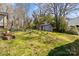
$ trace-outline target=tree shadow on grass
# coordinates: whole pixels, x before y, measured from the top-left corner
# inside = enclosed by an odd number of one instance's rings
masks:
[[[78,39],[73,42],[59,47],[57,47],[49,51],[48,56],[79,56],[79,40]]]

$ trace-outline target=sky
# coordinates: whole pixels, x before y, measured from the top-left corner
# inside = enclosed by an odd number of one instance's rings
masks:
[[[38,9],[38,8],[34,3],[30,3],[29,5],[29,9],[28,14],[31,18],[32,16],[33,11],[34,11]],[[79,11],[74,11],[74,12],[67,15],[67,17],[72,18],[78,17],[79,15]],[[13,4],[13,7],[15,7],[15,4]],[[78,5],[78,7],[79,7],[79,6]]]
[[[79,17],[79,11],[75,11],[70,13],[67,15],[67,17],[72,18]],[[32,16],[33,11],[38,9],[38,7],[34,4],[33,3],[30,5],[29,16]],[[78,7],[79,7],[79,6],[78,5]]]
[[[31,18],[32,16],[33,11],[34,11],[38,9],[38,8],[34,3],[30,3],[28,6],[29,10],[28,14]],[[12,4],[13,6],[14,9],[16,6],[16,4],[15,3]]]
[[[30,7],[28,15],[31,17],[32,17],[33,10],[34,11],[38,9],[38,7],[34,4],[30,4]]]

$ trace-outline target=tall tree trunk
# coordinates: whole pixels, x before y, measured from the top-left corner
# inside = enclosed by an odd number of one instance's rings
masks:
[[[56,31],[59,31],[59,18],[56,14],[55,16],[56,26]]]

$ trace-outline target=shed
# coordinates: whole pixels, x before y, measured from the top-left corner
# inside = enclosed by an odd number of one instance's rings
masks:
[[[39,26],[39,29],[42,30],[49,31],[53,31],[53,27],[49,24],[43,24]]]

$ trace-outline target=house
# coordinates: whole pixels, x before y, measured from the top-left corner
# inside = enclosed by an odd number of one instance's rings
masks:
[[[79,17],[74,18],[68,20],[68,25],[71,26],[75,26],[79,27]]]
[[[75,29],[78,33],[79,35],[79,17],[75,17],[77,18],[73,18],[68,20],[68,26],[72,28],[76,28]]]
[[[68,21],[68,25],[69,27],[73,27],[73,26],[77,27],[78,30],[79,28],[79,17],[77,17],[75,18],[69,19]]]
[[[53,31],[53,27],[49,24],[43,24],[39,26],[39,29],[42,30],[49,31]]]
[[[5,12],[0,12],[0,28],[7,28],[7,26],[8,14]]]

